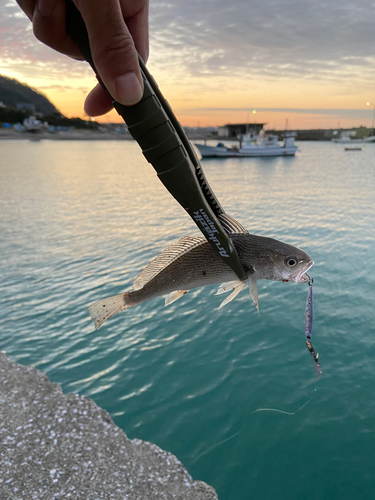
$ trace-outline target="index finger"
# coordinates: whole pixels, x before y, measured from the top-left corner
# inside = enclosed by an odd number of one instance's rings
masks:
[[[138,62],[138,57],[133,38],[126,24],[119,0],[75,0],[75,4],[80,11],[85,22],[88,34],[92,56],[99,75],[112,97],[117,101],[125,105],[136,104],[141,98],[143,94],[143,82]],[[134,5],[134,0],[129,1]]]

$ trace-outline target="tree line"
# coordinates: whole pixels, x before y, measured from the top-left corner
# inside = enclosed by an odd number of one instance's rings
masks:
[[[99,125],[97,122],[83,120],[80,118],[67,118],[57,112],[49,115],[40,115],[26,109],[19,110],[8,106],[0,107],[0,123],[8,123],[12,125],[19,123],[23,123],[24,119],[34,114],[39,120],[47,122],[51,126],[55,126],[74,127],[78,129],[89,129],[94,130],[98,129]]]

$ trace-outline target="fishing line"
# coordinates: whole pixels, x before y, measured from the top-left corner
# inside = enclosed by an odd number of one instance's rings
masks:
[[[250,413],[252,414],[258,412],[264,411],[268,411],[280,413],[288,415],[294,415],[300,411],[309,403],[310,403],[313,398],[312,398],[305,403],[297,410],[294,412],[289,412],[282,410],[274,408],[259,408]]]
[[[231,436],[223,440],[211,447],[201,453],[196,457],[194,459],[191,463],[192,466],[201,456],[202,456],[208,453],[220,445],[232,439],[238,435],[243,430],[243,426],[240,430]]]
[[[289,415],[294,415],[299,412],[312,401],[314,397],[312,397],[306,402],[298,409],[294,412],[289,412],[275,408],[259,408],[251,412],[251,414],[258,412],[268,411],[273,412]],[[192,460],[191,465],[192,465],[201,457],[207,454],[222,444],[232,439],[238,435],[243,430],[245,426],[244,425],[241,429],[234,434],[214,445],[202,452]]]

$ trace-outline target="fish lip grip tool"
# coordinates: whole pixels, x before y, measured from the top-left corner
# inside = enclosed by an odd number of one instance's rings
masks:
[[[190,216],[217,253],[242,281],[247,279],[247,274],[240,261],[236,250],[229,236],[230,233],[246,231],[240,224],[224,212],[206,179],[198,158],[183,129],[139,55],[139,62],[144,85],[144,92],[140,102],[132,106],[125,106],[113,100],[113,106],[124,120],[132,137],[138,142],[147,161],[152,164],[159,178],[166,188]],[[91,66],[103,88],[107,90],[99,76],[92,58],[86,27],[81,15],[71,0],[66,0],[66,24],[67,32],[77,44],[84,58]]]

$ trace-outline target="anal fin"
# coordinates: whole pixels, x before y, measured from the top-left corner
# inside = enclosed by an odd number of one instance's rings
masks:
[[[245,283],[241,281],[238,281],[236,286],[234,287],[234,291],[220,304],[219,309],[223,307],[235,298],[241,291],[245,285]],[[218,292],[219,293],[223,293],[224,292],[220,292],[220,288]],[[223,290],[226,291],[228,290]]]
[[[187,293],[187,290],[178,290],[172,292],[165,297],[165,306],[169,305],[177,300]]]
[[[218,290],[215,295],[219,295],[223,293],[226,293],[231,290],[237,288],[242,282],[239,280],[236,280],[227,282],[221,284]]]

